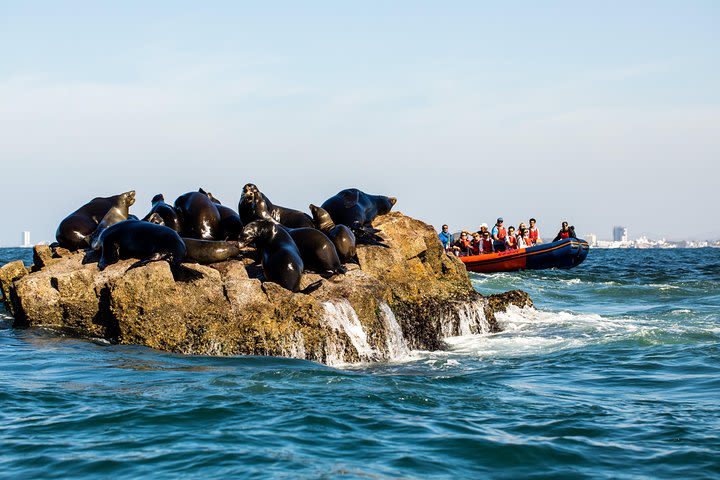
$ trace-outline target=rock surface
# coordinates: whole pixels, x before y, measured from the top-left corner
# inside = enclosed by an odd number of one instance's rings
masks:
[[[128,270],[135,260],[122,261],[99,272],[95,252],[73,253],[63,249],[36,246],[33,265],[29,272],[19,261],[0,267],[0,288],[17,327],[43,327],[63,330],[78,335],[104,338],[122,344],[138,344],[178,353],[216,355],[267,355],[300,358],[333,365],[391,359],[405,354],[411,349],[444,349],[444,338],[454,335],[498,331],[494,314],[511,304],[520,306],[533,305],[527,294],[519,291],[484,297],[473,290],[462,262],[443,251],[433,227],[397,212],[377,218],[373,227],[379,229],[385,245],[358,247],[359,265],[348,265],[348,272],[323,281],[321,287],[309,294],[289,292],[276,284],[258,280],[260,270],[247,259],[226,261],[208,266],[187,263],[175,271],[164,261]],[[306,273],[302,285],[308,285],[321,277]]]

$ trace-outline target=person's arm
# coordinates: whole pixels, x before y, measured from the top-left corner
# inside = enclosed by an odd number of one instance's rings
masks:
[[[562,229],[560,232],[558,232],[557,236],[551,241],[554,242],[555,242],[561,239],[562,237],[561,238]]]
[[[491,236],[494,241],[500,241],[499,236],[498,238],[499,231],[497,227],[493,227],[491,231]]]
[[[538,229],[537,232],[537,238],[535,242],[535,243],[540,244],[544,243],[543,242]]]

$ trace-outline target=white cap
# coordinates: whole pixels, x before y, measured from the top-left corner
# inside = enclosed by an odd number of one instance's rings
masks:
[[[486,223],[482,223],[480,226],[480,228],[484,228],[482,227],[488,228],[488,225]]]

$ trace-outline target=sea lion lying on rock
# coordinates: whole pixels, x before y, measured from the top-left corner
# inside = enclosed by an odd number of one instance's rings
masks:
[[[320,230],[313,228],[300,228],[294,229],[284,227],[288,232],[297,246],[304,265],[305,269],[319,274],[325,276],[331,276],[337,274],[344,274],[347,270],[343,267],[333,242]]]
[[[118,196],[110,209],[103,218],[94,232],[86,238],[86,241],[93,250],[100,250],[99,238],[102,232],[107,228],[122,221],[129,219],[129,207],[135,203],[135,191],[129,191]]]
[[[156,194],[151,201],[152,206],[150,212],[142,219],[146,221],[150,221],[150,217],[154,214],[159,215],[162,219],[164,225],[178,232],[182,231],[179,216],[174,207],[165,202],[163,194]]]
[[[201,188],[199,191],[206,194],[210,200],[214,203],[220,215],[220,235],[219,239],[226,240],[238,240],[241,234],[244,225],[239,214],[229,207],[222,205],[220,201],[211,194],[213,193],[206,192]]]
[[[177,198],[174,205],[176,211],[178,212],[182,228],[181,232],[184,237],[212,240],[220,238],[220,214],[216,206],[208,197],[205,193],[197,192],[189,192]]]
[[[260,252],[262,266],[265,279],[279,284],[285,288],[294,292],[299,290],[302,273],[304,269],[304,264],[297,246],[288,232],[280,225],[269,220],[256,220],[246,225],[243,229],[239,246],[254,244]]]
[[[356,239],[351,229],[345,225],[336,225],[326,210],[311,204],[309,207],[313,216],[313,220],[316,228],[326,234],[330,238],[334,245],[338,255],[342,263],[356,262]]]
[[[374,234],[378,232],[373,229],[371,223],[377,216],[388,214],[397,201],[394,197],[367,194],[355,188],[343,190],[326,200],[321,206],[330,216],[334,223],[348,226],[356,235],[357,240],[376,242],[382,240]]]
[[[106,228],[99,237],[101,249],[101,257],[98,264],[99,270],[104,270],[107,266],[116,262],[121,259],[135,258],[140,261],[132,266],[139,266],[153,261],[166,260],[175,266],[179,266],[186,254],[186,247],[178,233],[168,227],[144,221],[134,220],[125,220]]]
[[[274,205],[254,184],[249,183],[244,186],[242,196],[239,204],[238,209],[242,222],[246,225],[255,220],[271,220],[290,228],[314,227],[311,217],[305,213],[298,210],[288,208]]]
[[[239,241],[216,241],[185,238],[182,239],[186,247],[186,253],[185,260],[191,262],[203,264],[207,264],[219,262],[227,260],[233,257],[237,257],[241,251]]]
[[[131,194],[134,199],[135,191],[130,191],[122,194],[109,197],[97,197],[76,210],[61,221],[56,232],[56,240],[60,246],[69,250],[73,251],[86,248],[88,245],[87,239],[96,229],[103,218],[113,206],[117,204],[119,198],[123,196],[129,197]]]

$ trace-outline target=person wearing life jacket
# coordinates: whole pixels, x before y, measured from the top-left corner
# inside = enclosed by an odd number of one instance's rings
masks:
[[[529,240],[527,227],[524,226],[524,224],[520,224],[523,226],[519,228],[516,238],[517,248],[525,248],[531,245]]]
[[[482,240],[479,230],[478,232],[474,232],[472,235],[473,238],[471,246],[471,254],[474,255],[479,255],[482,251]]]
[[[482,235],[481,253],[486,254],[493,253],[494,251],[493,246],[494,242],[491,236],[489,231],[485,230]]]
[[[449,232],[449,228],[447,224],[444,224],[441,231],[438,236],[442,244],[444,249],[447,250],[452,245],[453,241],[453,235]]]
[[[458,256],[464,256],[469,254],[472,248],[471,240],[468,238],[470,233],[464,230],[461,233],[460,237],[452,246],[453,249],[456,250]]]
[[[530,218],[529,223],[529,235],[532,245],[541,244],[542,240],[539,235],[539,231],[536,225],[536,218]]]
[[[491,232],[492,238],[494,242],[493,248],[494,247],[495,252],[504,251],[506,247],[505,242],[507,235],[507,231],[503,225],[503,218],[499,217],[496,223]]]
[[[518,247],[516,238],[514,234],[515,230],[513,226],[510,226],[507,230],[507,234],[505,238],[505,244],[506,250],[516,250]]]
[[[553,240],[553,242],[569,238],[576,238],[575,236],[574,227],[569,227],[568,221],[563,221],[561,229]]]

